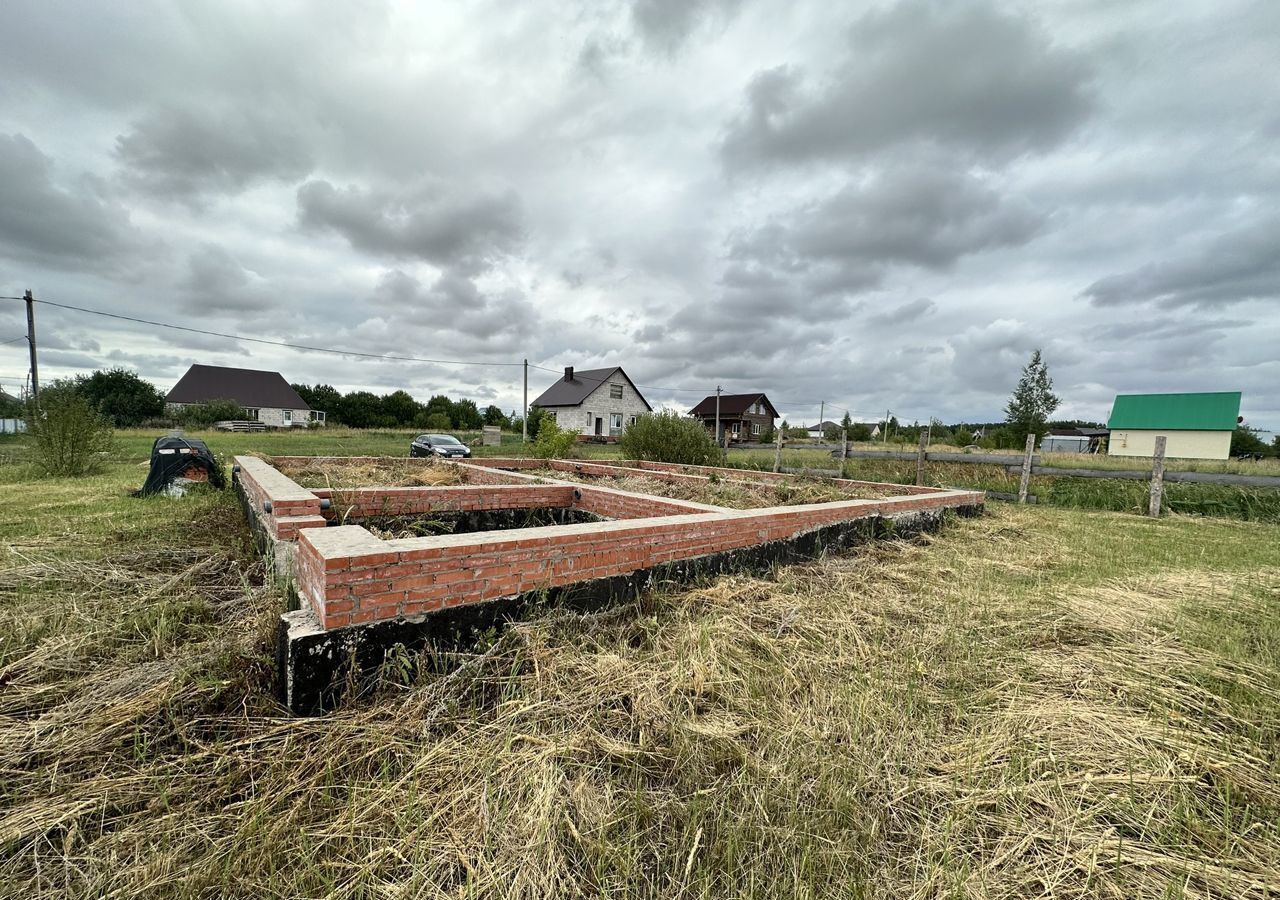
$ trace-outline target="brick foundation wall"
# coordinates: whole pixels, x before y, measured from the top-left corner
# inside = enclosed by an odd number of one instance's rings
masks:
[[[301,532],[298,540],[297,591],[327,629],[401,616],[415,616],[444,608],[628,573],[665,563],[797,536],[825,525],[919,510],[982,505],[982,493],[940,490],[929,496],[854,501],[742,511],[733,511],[487,533],[382,541],[356,525]]]
[[[329,518],[359,519],[375,516],[394,516],[428,514],[438,512],[467,512],[502,509],[565,508],[575,506],[575,487],[565,484],[527,485],[494,484],[461,486],[339,489],[316,489],[317,496],[332,498],[334,506],[327,514]]]
[[[233,458],[236,468],[234,476],[244,492],[246,499],[266,533],[276,540],[295,540],[300,531],[307,528],[324,527],[327,523],[322,514],[320,497],[295,483],[261,458],[246,456],[238,456]],[[272,507],[269,512],[265,506],[268,501]]]

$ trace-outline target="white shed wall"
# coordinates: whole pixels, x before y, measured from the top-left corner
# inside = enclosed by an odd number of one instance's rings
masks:
[[[1231,431],[1139,430],[1112,430],[1108,446],[1108,455],[1130,457],[1151,457],[1154,453],[1155,438],[1160,435],[1166,436],[1166,457],[1197,459],[1225,459],[1229,458]]]

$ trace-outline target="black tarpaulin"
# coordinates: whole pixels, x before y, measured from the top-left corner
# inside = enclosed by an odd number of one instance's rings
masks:
[[[197,482],[206,482],[218,489],[225,488],[225,480],[216,459],[203,441],[179,436],[165,436],[157,439],[152,447],[150,470],[145,484],[134,496],[145,496],[166,491],[179,478]]]

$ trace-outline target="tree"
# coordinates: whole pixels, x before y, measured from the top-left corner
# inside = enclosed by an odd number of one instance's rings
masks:
[[[74,388],[90,405],[104,415],[117,427],[136,427],[148,419],[159,417],[164,414],[164,397],[154,385],[123,367],[118,367],[108,370],[98,370],[87,376],[81,375],[75,379]]]
[[[503,428],[507,428],[511,425],[507,417],[500,408],[494,405],[488,405],[483,414],[483,424],[487,426],[498,426]]]
[[[840,424],[843,436],[847,438],[851,437],[851,433],[853,424],[850,413],[846,410]]]
[[[1231,456],[1252,455],[1270,455],[1271,448],[1259,438],[1257,432],[1253,429],[1243,424],[1236,427],[1232,433],[1229,452]]]
[[[451,418],[458,429],[474,431],[482,428],[483,420],[475,402],[469,399],[462,399],[453,403],[453,414]]]
[[[432,413],[424,413],[422,418],[418,420],[422,423],[420,426],[429,430],[438,432],[451,430],[452,426],[450,419],[443,413],[436,412]]]
[[[701,422],[669,410],[642,415],[623,432],[618,442],[624,456],[629,459],[645,460],[692,465],[706,465],[718,462],[720,454],[711,433]]]
[[[1040,434],[1044,431],[1048,418],[1059,406],[1060,398],[1052,392],[1053,383],[1038,348],[1023,371],[1006,407],[1006,423],[1015,442],[1025,442],[1027,434]]]
[[[854,423],[849,430],[850,439],[855,442],[860,441],[871,441],[871,430],[866,424],[860,423]]]
[[[396,426],[405,427],[411,427],[421,407],[410,394],[403,390],[398,390],[382,397],[380,406],[382,415],[392,421]]]
[[[354,391],[343,396],[336,411],[342,423],[354,428],[370,428],[382,426],[384,419],[380,398],[369,391]]]
[[[450,423],[449,427],[453,427],[454,421],[454,403],[446,395],[434,395],[425,405],[425,410],[428,415],[439,414],[444,416],[449,419]]]
[[[111,422],[81,394],[75,381],[60,379],[40,390],[38,405],[33,399],[27,404],[26,417],[27,429],[33,440],[36,465],[48,475],[74,477],[92,474],[101,470],[104,455],[113,448]]]

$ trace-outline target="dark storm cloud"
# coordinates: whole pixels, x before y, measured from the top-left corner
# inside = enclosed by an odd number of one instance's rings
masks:
[[[136,246],[138,238],[127,211],[110,194],[101,178],[84,175],[67,182],[58,177],[53,160],[41,152],[31,140],[21,134],[0,135],[0,254],[25,261],[32,255],[52,264],[106,262]]]
[[[1082,295],[1098,306],[1117,306],[1153,302],[1165,307],[1218,307],[1246,301],[1280,299],[1280,218],[1267,217],[1246,227],[1210,237],[1190,251],[1171,250],[1167,258],[1146,264],[1126,272],[1099,279],[1086,288]]]
[[[116,139],[115,156],[124,168],[124,180],[131,186],[159,197],[194,200],[208,194],[235,194],[264,178],[296,182],[310,172],[314,164],[308,146],[308,138],[295,122],[275,111],[248,105],[218,111],[203,104],[194,104],[188,108],[158,108],[132,124],[129,131]]]
[[[1029,151],[1042,151],[1057,145],[1088,116],[1093,104],[1089,87],[1090,67],[1077,53],[1054,45],[1045,30],[1028,19],[1000,12],[986,3],[951,4],[926,0],[912,0],[866,16],[851,29],[846,57],[818,83],[795,65],[783,65],[759,73],[747,88],[747,110],[729,126],[721,149],[726,162],[736,166],[791,163],[866,155],[900,143],[923,142],[944,144],[950,152],[1002,159]]]
[[[743,0],[633,0],[631,11],[634,27],[644,42],[650,49],[670,53],[678,49],[703,22],[731,17],[742,4]]]
[[[899,325],[917,322],[921,319],[934,313],[937,305],[929,298],[919,298],[881,312],[868,315],[868,322],[881,326]]]
[[[315,180],[300,186],[297,195],[300,225],[307,230],[337,232],[358,250],[393,257],[421,259],[440,266],[462,264],[473,267],[505,255],[515,248],[522,236],[520,201],[515,192],[494,193],[478,192],[464,193],[439,187],[424,188],[409,192],[364,190],[353,185],[341,190],[327,181]]]
[[[537,313],[525,297],[513,291],[488,292],[480,288],[472,277],[461,272],[446,269],[430,286],[425,286],[416,278],[398,269],[387,273],[379,280],[372,300],[381,309],[397,312],[408,325],[429,329],[437,334],[447,332],[472,338],[480,342],[509,343],[509,337],[526,332],[537,324]]]
[[[916,164],[895,164],[864,183],[850,184],[831,197],[806,205],[738,239],[729,250],[734,263],[727,272],[726,285],[734,290],[775,297],[805,280],[810,291],[823,295],[856,293],[880,285],[890,267],[909,266],[942,271],[963,257],[990,249],[1025,244],[1042,230],[1045,219],[1022,198],[1007,197],[974,175]]]
[[[269,295],[248,271],[223,247],[213,244],[204,244],[193,251],[188,257],[186,274],[181,283],[187,307],[191,310],[214,314],[226,312],[243,313],[261,310],[269,301]]]

